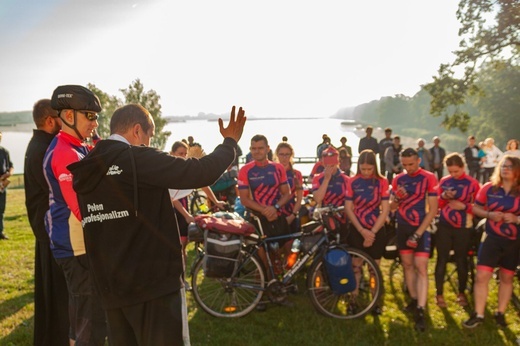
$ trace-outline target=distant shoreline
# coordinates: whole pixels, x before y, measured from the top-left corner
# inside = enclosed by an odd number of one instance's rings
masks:
[[[5,132],[32,132],[33,129],[35,129],[35,125],[32,123],[24,123],[20,124],[14,124],[10,126],[2,125],[0,127],[0,131]]]

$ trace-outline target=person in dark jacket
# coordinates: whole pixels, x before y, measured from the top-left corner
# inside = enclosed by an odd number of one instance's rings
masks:
[[[236,117],[233,106],[228,127],[223,127],[223,121],[219,118],[219,128],[224,140],[212,153],[201,158],[186,159],[173,157],[164,152],[148,147],[155,130],[153,119],[147,110],[140,105],[130,104],[117,109],[112,116],[110,126],[111,136],[106,140],[101,140],[83,160],[69,166],[73,176],[74,188],[78,195],[89,262],[107,317],[110,345],[178,345],[189,344],[185,299],[183,285],[184,268],[178,229],[171,226],[178,225],[168,189],[192,189],[213,184],[234,160],[237,143],[242,134],[245,121],[244,111],[240,108]]]
[[[480,181],[480,163],[481,159],[479,155],[480,148],[476,144],[476,139],[472,134],[467,140],[468,146],[464,150],[464,157],[469,171],[468,175]]]
[[[443,165],[444,159],[446,155],[446,152],[444,148],[440,146],[440,139],[438,136],[434,136],[432,140],[435,145],[429,149],[431,154],[432,166],[432,172],[436,174],[438,181],[443,178]]]
[[[29,143],[25,154],[24,171],[25,203],[29,222],[36,239],[34,273],[34,321],[33,344],[37,346],[62,346],[69,345],[68,293],[65,278],[63,272],[54,259],[50,247],[50,241],[44,225],[44,217],[49,207],[49,187],[45,179],[43,171],[43,160],[47,148],[61,128],[61,121],[56,111],[51,108],[51,99],[42,99],[35,103],[33,109],[33,119],[37,129],[33,130],[33,136]]]

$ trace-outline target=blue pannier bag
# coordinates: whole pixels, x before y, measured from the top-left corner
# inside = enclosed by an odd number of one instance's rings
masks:
[[[344,249],[340,247],[335,247],[328,250],[324,257],[324,261],[328,279],[330,287],[334,294],[341,295],[355,290],[356,286],[356,282],[351,255]]]

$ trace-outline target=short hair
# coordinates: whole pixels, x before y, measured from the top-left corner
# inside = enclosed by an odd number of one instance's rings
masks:
[[[475,140],[476,139],[474,135],[470,135],[470,137],[469,135],[467,139],[469,140],[472,139],[470,140]]]
[[[391,134],[392,130],[392,129],[388,127],[384,129],[385,134],[386,132],[390,132]]]
[[[126,132],[132,127],[136,124],[139,124],[145,132],[149,131],[153,126],[153,120],[150,114],[144,107],[139,104],[129,104],[116,109],[111,118],[110,125],[110,134],[121,134]]]
[[[51,107],[51,99],[41,99],[34,104],[33,109],[33,114],[32,112],[34,122],[37,128],[41,128],[44,126],[46,118],[50,116],[51,117],[57,118],[59,113]]]
[[[418,158],[418,152],[414,149],[409,147],[409,148],[404,149],[401,154],[401,157],[410,157],[417,156]]]
[[[400,136],[399,135],[395,135],[393,138],[393,139],[397,139],[400,140]]]
[[[171,149],[172,154],[174,152],[181,147],[188,149],[189,146],[185,143],[181,141],[175,141],[172,146]]]
[[[251,142],[255,142],[264,141],[266,145],[268,145],[268,141],[266,137],[263,135],[259,134],[252,136]]]
[[[366,131],[370,130],[373,131],[373,127],[369,125],[369,126],[366,127]]]
[[[459,154],[455,152],[455,153],[448,154],[444,159],[444,162],[447,167],[453,166],[457,166],[463,168],[465,167],[465,161],[463,157]]]

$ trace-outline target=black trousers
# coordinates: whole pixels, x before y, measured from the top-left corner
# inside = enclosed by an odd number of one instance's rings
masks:
[[[450,251],[454,249],[454,259],[457,267],[458,285],[458,293],[462,293],[466,290],[468,277],[468,251],[470,246],[471,234],[472,229],[466,228],[456,228],[443,224],[439,224],[438,229],[435,235],[436,239],[437,256],[437,260],[435,268],[435,279],[437,294],[442,296],[447,264],[450,258]]]

